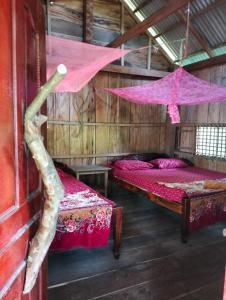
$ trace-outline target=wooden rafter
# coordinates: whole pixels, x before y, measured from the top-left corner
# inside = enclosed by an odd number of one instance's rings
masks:
[[[156,78],[160,78],[164,77],[169,74],[169,72],[157,70],[151,70],[134,67],[127,67],[110,64],[108,65],[101,70],[104,71],[112,73],[129,74],[129,75],[142,76]]]
[[[127,11],[131,17],[136,23],[137,24],[141,23],[140,22],[139,18],[134,13],[129,6],[125,1],[126,0],[119,0],[123,6],[127,9]],[[171,61],[164,51],[160,45],[160,51],[164,56],[166,60],[170,63],[171,63]],[[147,29],[144,33],[149,37],[149,41],[151,39],[155,39],[153,37]]]
[[[191,16],[190,19],[191,21],[200,16],[208,12],[221,5],[225,4],[225,0],[216,0],[215,3],[212,4],[208,6],[196,13]],[[180,22],[175,23],[170,26],[165,30],[153,37],[156,38],[157,38],[171,31],[172,30],[174,30],[182,24],[185,22],[182,20],[178,21]]]
[[[146,7],[152,0],[145,0],[134,10],[134,14],[135,13],[140,10]]]
[[[159,9],[154,13],[143,21],[138,24],[137,24],[132,28],[117,38],[112,42],[107,46],[114,47],[118,47],[127,41],[137,36],[142,33],[150,27],[158,23],[181,8],[189,2],[189,0],[170,0],[165,6]],[[190,0],[190,2],[194,1],[195,0]]]
[[[93,36],[93,0],[83,0],[83,25],[84,23],[83,30],[83,41],[89,43],[91,43]]]
[[[188,65],[184,67],[187,71],[193,71],[210,67],[214,67],[213,66],[225,64],[226,60],[226,54],[224,54],[219,56],[213,57],[209,59],[201,61]]]
[[[212,51],[205,40],[203,38],[196,28],[193,26],[192,22],[189,22],[189,29],[198,42],[207,53],[210,56],[208,57],[212,57],[213,56]],[[177,16],[186,24],[187,22],[187,18],[185,14],[185,13],[180,10],[177,12]]]

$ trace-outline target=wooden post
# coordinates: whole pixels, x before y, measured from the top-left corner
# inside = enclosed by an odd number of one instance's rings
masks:
[[[190,199],[188,198],[183,198],[182,201],[182,207],[181,224],[181,240],[183,243],[187,243],[187,241],[189,233],[189,227],[190,209]]]
[[[83,0],[83,37],[83,41],[89,43],[93,42],[92,41],[93,35],[93,0]]]

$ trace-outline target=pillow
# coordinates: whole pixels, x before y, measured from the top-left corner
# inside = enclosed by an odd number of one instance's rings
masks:
[[[117,160],[114,165],[116,167],[121,170],[139,170],[150,169],[154,167],[151,163],[145,162],[138,160]]]
[[[121,159],[126,160],[138,160],[148,162],[155,159],[160,158],[168,158],[169,156],[167,154],[161,153],[162,154],[158,153],[140,153],[136,154],[130,154],[126,156],[123,158]]]
[[[149,162],[154,165],[154,166],[159,168],[160,169],[166,169],[179,168],[183,168],[188,166],[183,160],[174,158],[158,158],[160,159],[156,159]]]

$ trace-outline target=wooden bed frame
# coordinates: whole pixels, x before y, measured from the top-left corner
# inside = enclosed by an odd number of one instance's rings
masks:
[[[114,207],[112,213],[112,219],[113,237],[113,252],[114,258],[119,259],[120,255],[120,251],[122,238],[121,239],[122,233],[122,207]]]
[[[185,197],[183,198],[181,203],[169,201],[143,189],[140,187],[134,184],[130,183],[125,180],[121,179],[117,177],[111,176],[110,180],[120,185],[124,188],[131,191],[140,193],[148,197],[148,199],[155,203],[172,211],[180,215],[181,217],[181,242],[186,243],[188,239],[189,233],[189,220],[190,216],[191,200],[193,198]],[[204,198],[202,197],[197,197],[194,199],[199,199]],[[226,193],[222,192],[225,196],[226,198]],[[208,197],[208,196],[203,196],[206,197]]]

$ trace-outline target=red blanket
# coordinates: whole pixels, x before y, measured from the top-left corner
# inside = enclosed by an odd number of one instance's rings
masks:
[[[152,169],[129,171],[122,170],[115,168],[113,170],[113,175],[128,182],[136,185],[145,190],[155,194],[167,200],[172,201],[181,202],[184,196],[191,196],[203,194],[201,192],[197,193],[193,192],[194,193],[187,192],[186,189],[179,185],[177,187],[176,183],[189,183],[203,180],[208,179],[219,179],[226,178],[226,174],[224,173],[216,172],[204,169],[193,167],[185,167],[187,168],[164,169]],[[167,186],[167,183],[169,186],[171,182],[171,187]],[[211,193],[211,191],[207,192]],[[217,191],[213,191],[215,193]]]
[[[226,179],[226,174],[193,167],[185,167],[187,168],[167,169],[153,169],[130,171],[120,170],[116,168],[113,169],[113,175],[119,178],[135,185],[147,191],[155,194],[167,200],[181,203],[183,197],[188,196],[191,200],[189,227],[189,230],[192,231],[207,225],[213,224],[219,221],[226,221],[226,193],[224,192],[213,190],[204,190],[202,180],[209,179]]]
[[[116,204],[102,196],[85,184],[79,181],[72,176],[58,169],[58,173],[65,189],[65,198],[61,201],[55,237],[51,245],[50,250],[65,250],[77,247],[82,247],[91,248],[103,246],[107,244],[109,236],[111,225],[112,208]]]

